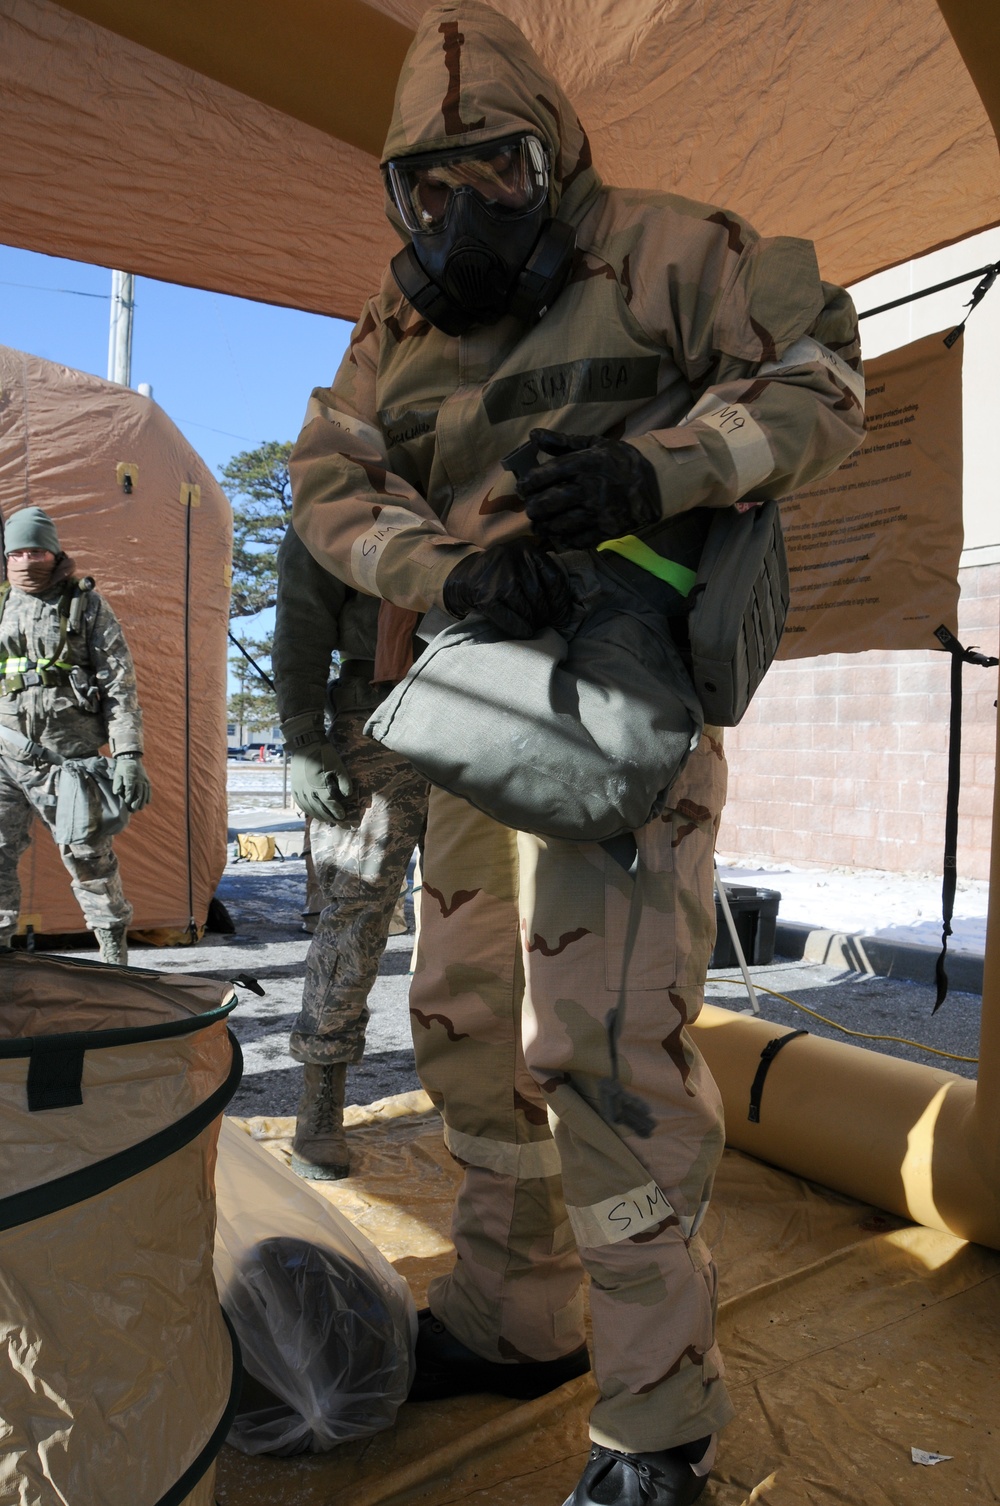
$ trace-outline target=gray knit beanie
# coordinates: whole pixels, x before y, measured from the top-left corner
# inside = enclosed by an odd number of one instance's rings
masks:
[[[61,549],[55,525],[50,516],[38,507],[27,507],[19,510],[5,520],[3,544],[4,552],[8,556],[12,551],[26,549],[45,550],[59,556]]]

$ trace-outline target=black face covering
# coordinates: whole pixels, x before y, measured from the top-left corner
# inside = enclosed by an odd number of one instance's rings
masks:
[[[472,188],[457,190],[446,226],[434,234],[415,234],[412,239],[414,254],[428,276],[470,323],[494,324],[507,313],[517,281],[535,246],[549,213],[545,203],[527,214],[503,221],[491,214]]]

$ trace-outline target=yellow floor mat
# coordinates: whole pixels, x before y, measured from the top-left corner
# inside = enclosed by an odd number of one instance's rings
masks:
[[[901,1221],[729,1150],[722,1161],[706,1233],[720,1267],[720,1336],[738,1416],[723,1436],[716,1468],[701,1501],[707,1506],[945,1506],[1000,1503],[1000,1254]],[[248,1458],[226,1447],[220,1455],[216,1491],[221,1506],[562,1506],[585,1464],[592,1381],[586,1376],[528,1405],[485,1396],[402,1408],[394,1429],[326,1455],[287,1460]],[[449,1216],[459,1170],[443,1147],[440,1122],[424,1093],[412,1093],[348,1113],[354,1174],[347,1182],[315,1185],[373,1240],[409,1282],[419,1307],[430,1279],[450,1264]],[[275,1156],[288,1160],[293,1119],[242,1121]],[[931,1466],[913,1463],[911,1448],[953,1457]]]

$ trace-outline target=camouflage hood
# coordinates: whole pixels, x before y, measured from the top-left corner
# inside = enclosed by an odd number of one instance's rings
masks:
[[[485,142],[529,129],[547,145],[552,166],[551,212],[572,223],[577,223],[601,185],[593,166],[589,141],[574,109],[561,87],[548,73],[517,26],[480,0],[445,0],[425,11],[401,70],[383,159]],[[409,237],[390,199],[387,215],[404,241]]]

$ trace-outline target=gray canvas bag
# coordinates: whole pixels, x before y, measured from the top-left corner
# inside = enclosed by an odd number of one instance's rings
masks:
[[[54,836],[58,843],[92,841],[118,834],[126,827],[130,818],[130,811],[121,798],[113,792],[113,766],[110,759],[97,755],[89,758],[64,759],[59,769],[58,792]]]
[[[366,733],[409,760],[431,782],[463,798],[501,824],[551,838],[599,842],[640,828],[662,808],[667,793],[699,739],[704,722],[701,707],[674,641],[663,606],[663,584],[619,558],[576,551],[558,556],[568,575],[576,606],[566,630],[548,629],[528,640],[505,639],[486,619],[472,615],[445,628],[368,720]]]
[[[56,814],[53,832],[56,842],[62,845],[91,841],[118,834],[126,827],[130,818],[130,810],[113,790],[113,765],[111,759],[98,755],[75,758],[66,757],[10,728],[1,728],[0,733],[0,753],[5,748],[33,761],[40,760],[58,767]]]
[[[734,508],[719,509],[712,518],[700,558],[687,626],[693,680],[708,725],[737,726],[778,650],[789,607],[789,577],[778,502],[768,501],[742,514]]]

